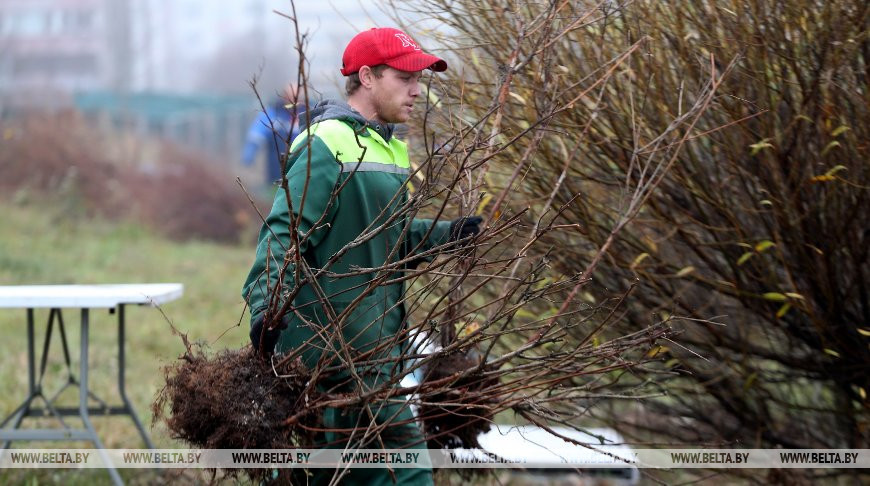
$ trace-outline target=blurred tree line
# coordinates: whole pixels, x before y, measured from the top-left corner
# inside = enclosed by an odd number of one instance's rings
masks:
[[[870,4],[862,1],[769,0],[700,2],[614,1],[479,2],[470,0],[419,0],[412,7],[447,27],[434,32],[419,32],[448,46],[451,69],[431,85],[425,137],[461,132],[463,120],[484,120],[492,135],[481,142],[496,147],[478,170],[487,170],[479,188],[483,212],[493,220],[522,212],[528,227],[536,227],[546,214],[556,214],[554,224],[579,225],[577,231],[543,234],[548,261],[563,276],[579,275],[602,247],[608,249],[589,278],[553,301],[565,311],[586,302],[605,302],[629,291],[617,310],[627,317],[605,332],[624,334],[671,316],[679,336],[649,352],[660,360],[630,369],[629,378],[662,392],[644,400],[587,400],[591,413],[639,441],[758,448],[870,448],[867,394],[870,390],[870,221],[868,217],[870,94]],[[653,185],[640,195],[625,188]]]

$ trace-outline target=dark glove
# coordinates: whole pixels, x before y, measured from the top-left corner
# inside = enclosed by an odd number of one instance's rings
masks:
[[[252,322],[249,336],[254,349],[259,354],[261,342],[264,350],[263,355],[271,355],[279,339],[282,330],[287,328],[286,321],[282,320],[281,324],[272,329],[264,329],[264,317],[262,313]]]
[[[469,217],[464,217],[452,221],[450,227],[450,240],[455,241],[463,239],[468,237],[477,235],[480,231],[479,225],[483,220],[483,218],[479,216],[473,216]]]

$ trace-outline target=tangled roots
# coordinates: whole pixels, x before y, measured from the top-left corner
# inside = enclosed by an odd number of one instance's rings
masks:
[[[480,434],[489,430],[492,417],[492,398],[488,392],[498,384],[498,378],[485,376],[486,366],[479,368],[479,357],[458,353],[451,353],[435,357],[424,369],[424,384],[439,382],[434,391],[423,395],[420,410],[425,435],[430,448],[480,448],[478,440]],[[462,373],[473,369],[472,373],[462,376]]]
[[[191,346],[185,356],[164,368],[165,386],[158,394],[152,406],[154,421],[164,420],[173,438],[182,440],[196,447],[210,449],[273,449],[303,447],[311,444],[312,437],[299,425],[317,425],[318,415],[312,413],[290,426],[283,423],[305,407],[306,399],[303,395],[309,374],[298,359],[275,370],[270,363],[257,356],[249,346],[240,350],[223,350],[210,357],[200,348]],[[267,479],[263,475],[272,473],[267,469],[245,471],[254,479]],[[237,471],[226,471],[231,475],[237,475]]]

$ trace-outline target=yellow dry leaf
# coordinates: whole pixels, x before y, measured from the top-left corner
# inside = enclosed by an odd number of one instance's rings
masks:
[[[669,348],[665,346],[658,346],[651,348],[647,353],[647,357],[653,358],[654,357],[658,355],[669,351]]]
[[[840,146],[840,144],[838,141],[834,140],[834,141],[829,142],[823,150],[822,149],[821,155],[824,155],[829,151],[835,147]]]
[[[485,193],[480,199],[480,201],[477,206],[475,214],[480,216],[487,205],[493,197],[491,193]]]
[[[767,292],[761,296],[766,300],[772,301],[783,302],[787,300],[786,295],[776,292]]]
[[[825,173],[826,176],[833,176],[838,172],[842,170],[848,170],[846,169],[848,168],[843,165],[836,165]]]
[[[652,252],[657,252],[657,245],[655,241],[647,235],[644,235],[643,238],[644,243],[649,247]]]
[[[480,329],[480,325],[477,321],[473,321],[465,326],[464,327],[459,334],[461,338],[462,337],[466,337],[470,335],[479,329]]]
[[[470,56],[471,58],[472,63],[475,67],[480,68],[480,61],[479,57],[475,51],[476,50],[471,50]]]
[[[423,171],[419,170],[419,165],[414,163],[415,162],[411,162],[410,164],[415,176],[420,182],[425,182],[425,175],[424,177]]]
[[[849,127],[845,125],[841,125],[832,132],[831,135],[832,137],[836,137],[849,130],[850,129]]]
[[[752,252],[745,252],[737,261],[737,265],[740,266],[742,265],[756,254]]]
[[[690,265],[685,267],[678,271],[675,275],[677,277],[683,277],[691,273],[695,270],[695,267]]]
[[[527,105],[527,103],[525,99],[520,95],[514,92],[508,92],[509,96],[516,100],[523,105]]]
[[[638,265],[645,259],[650,256],[648,252],[643,252],[636,257],[630,266],[631,269],[633,269]]]
[[[427,86],[422,83],[418,83],[422,92],[426,92],[429,100],[430,105],[434,106],[440,103],[440,98],[431,90],[429,90]]]
[[[754,144],[748,145],[751,149],[750,154],[755,155],[762,150],[766,148],[773,148],[772,144],[767,141],[771,138],[766,138]]]
[[[528,310],[522,308],[517,311],[515,315],[519,317],[532,320],[536,320],[538,317],[534,314]]]
[[[776,245],[771,241],[769,240],[763,240],[755,245],[755,249],[759,254]]]

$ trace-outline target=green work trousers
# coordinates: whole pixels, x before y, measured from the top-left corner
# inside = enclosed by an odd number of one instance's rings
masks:
[[[394,403],[387,404],[373,404],[368,406],[371,413],[363,409],[344,409],[328,408],[323,411],[323,428],[335,430],[321,433],[317,440],[324,448],[341,449],[350,444],[351,449],[398,449],[421,450],[420,454],[426,454],[426,442],[407,403]],[[319,486],[328,484],[336,474],[342,474],[338,484],[347,485],[385,486],[400,485],[424,486],[433,485],[433,473],[430,467],[418,468],[349,468],[340,472],[329,468],[301,470],[283,470],[293,475],[293,484]],[[375,416],[376,424],[395,423],[380,434],[380,439],[374,438],[365,443],[360,444],[359,439],[371,422],[370,416]]]

